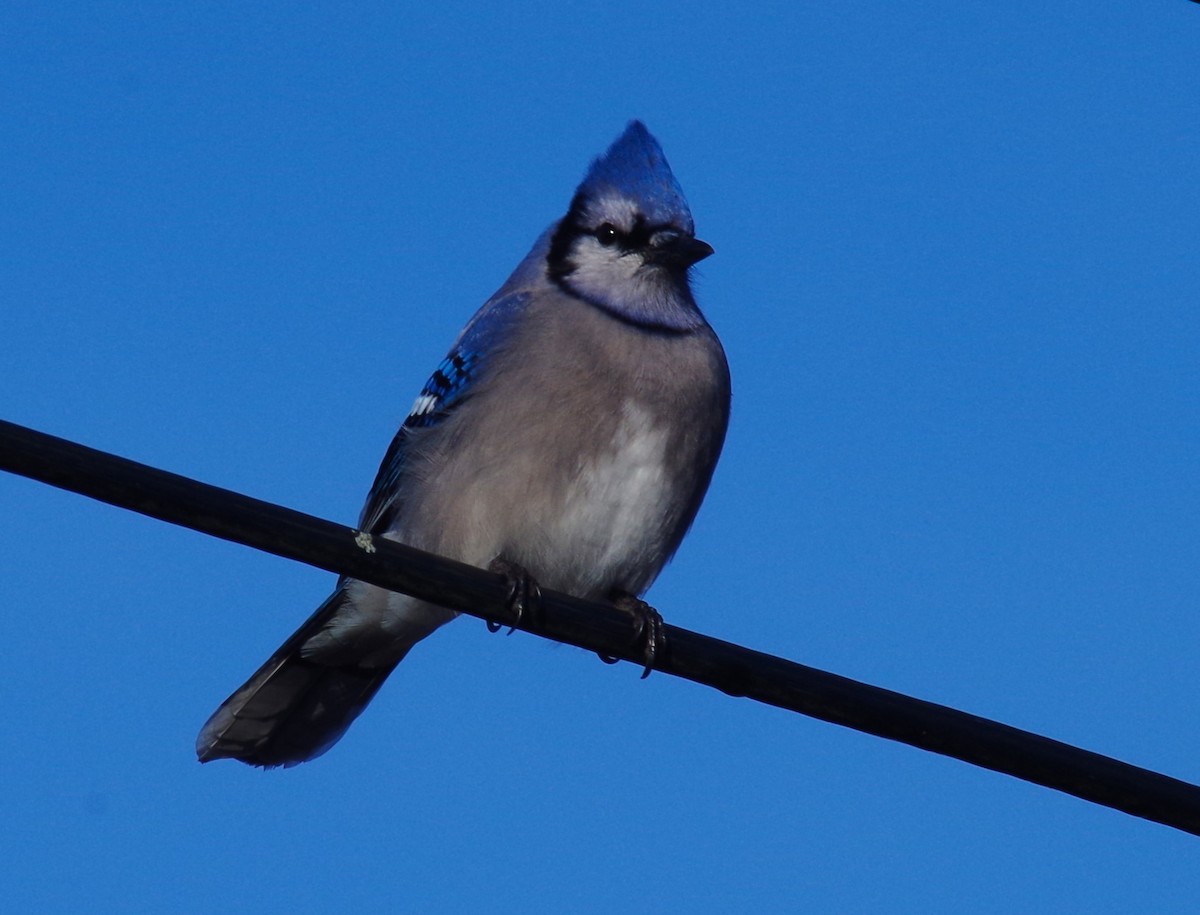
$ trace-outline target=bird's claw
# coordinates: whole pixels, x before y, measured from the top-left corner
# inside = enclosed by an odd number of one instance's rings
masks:
[[[644,668],[640,679],[646,679],[653,669],[653,665],[663,651],[665,644],[665,625],[661,614],[649,604],[630,594],[620,593],[614,599],[614,605],[619,609],[629,613],[634,617],[636,629],[632,645],[641,645]],[[609,664],[616,664],[620,659],[599,653],[600,660]]]
[[[518,624],[533,622],[539,613],[541,599],[541,590],[539,585],[526,569],[519,565],[497,557],[488,565],[488,571],[504,576],[508,585],[507,606],[516,616],[514,624],[509,627],[508,634],[512,634]],[[489,632],[498,632],[504,625],[487,619],[486,624]]]

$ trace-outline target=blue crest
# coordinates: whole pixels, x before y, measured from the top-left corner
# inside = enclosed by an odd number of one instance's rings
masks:
[[[681,187],[672,172],[661,147],[642,122],[633,120],[602,156],[593,162],[577,193],[594,199],[611,195],[635,200],[645,216],[653,223],[674,225],[691,235],[694,231],[693,219]]]

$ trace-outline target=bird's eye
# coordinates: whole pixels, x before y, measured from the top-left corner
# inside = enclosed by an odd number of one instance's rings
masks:
[[[611,223],[604,223],[595,230],[595,236],[602,245],[608,247],[617,243],[621,234]]]

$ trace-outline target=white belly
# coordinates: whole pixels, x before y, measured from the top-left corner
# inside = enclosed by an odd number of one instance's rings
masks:
[[[530,479],[512,479],[505,464],[497,479],[475,478],[473,486],[449,487],[443,491],[455,493],[455,501],[443,510],[471,519],[458,527],[469,535],[453,543],[424,542],[402,536],[396,538],[483,567],[499,555],[524,566],[543,587],[593,599],[605,599],[615,590],[641,595],[655,579],[663,564],[680,513],[668,472],[668,435],[651,413],[634,401],[625,402],[607,445],[579,459],[576,472],[547,486],[545,462],[522,460],[514,462],[531,474]],[[352,646],[359,651],[377,648],[387,660],[454,616],[453,612],[359,582],[351,582],[348,601],[329,626],[306,645],[305,652],[332,657]],[[539,489],[555,497],[512,500],[514,494]],[[439,533],[447,528],[430,523],[425,529]]]
[[[671,494],[667,476],[667,434],[647,411],[635,402],[625,403],[610,445],[582,462],[577,476],[566,486],[564,500],[554,518],[546,518],[546,536],[537,565],[566,571],[565,579],[554,586],[579,594],[599,594],[615,587],[636,592],[646,589],[656,575],[672,518]]]

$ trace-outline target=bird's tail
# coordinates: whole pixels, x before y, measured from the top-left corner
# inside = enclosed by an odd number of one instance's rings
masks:
[[[202,727],[195,746],[200,762],[230,757],[258,767],[291,766],[315,758],[335,744],[372,698],[404,654],[377,666],[365,667],[349,663],[331,664],[303,655],[302,646],[325,626],[346,599],[340,587],[271,657],[252,677],[223,703]]]

